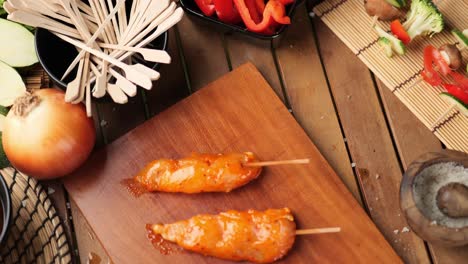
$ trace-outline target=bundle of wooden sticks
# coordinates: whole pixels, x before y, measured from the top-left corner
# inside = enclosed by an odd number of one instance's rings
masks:
[[[85,3],[80,0],[9,0],[4,3],[4,8],[8,13],[8,19],[35,27],[40,27],[48,30],[63,40],[75,46],[79,53],[62,76],[63,80],[74,68],[78,66],[76,78],[67,84],[65,100],[71,103],[79,103],[84,101],[87,109],[88,116],[91,116],[91,96],[99,98],[108,93],[116,103],[125,104],[129,97],[135,96],[137,92],[137,85],[149,90],[152,86],[152,81],[159,79],[160,75],[157,71],[142,64],[132,62],[131,56],[135,53],[140,53],[146,61],[169,64],[172,60],[167,52],[160,50],[143,48],[180,21],[183,15],[183,10],[167,0],[133,0],[130,6],[125,4],[125,0],[89,0],[89,4]]]

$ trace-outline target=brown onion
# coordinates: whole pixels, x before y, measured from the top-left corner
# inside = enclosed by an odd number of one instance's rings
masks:
[[[87,117],[83,104],[69,104],[64,101],[64,92],[56,89],[42,89],[18,98],[5,120],[2,141],[5,153],[12,165],[22,172],[39,179],[51,179],[66,175],[72,172],[85,162],[92,150],[95,142],[95,130],[93,120]]]

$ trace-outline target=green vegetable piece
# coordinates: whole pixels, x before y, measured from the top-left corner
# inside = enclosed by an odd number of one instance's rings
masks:
[[[393,51],[400,55],[404,55],[406,52],[406,48],[403,42],[391,34],[385,31],[380,27],[377,25],[375,25],[374,28],[379,36],[382,38],[385,38],[389,40],[391,44]]]
[[[460,44],[461,45],[465,47],[468,47],[468,36],[467,36],[463,33],[468,30],[464,30],[462,33],[461,31],[457,29],[453,29],[452,32],[452,33],[456,38],[457,40]]]
[[[408,33],[411,39],[413,39],[420,35],[424,36],[425,35],[432,36],[433,34],[441,32],[444,28],[444,21],[442,15],[438,9],[431,0],[413,0],[409,11],[406,16],[406,20],[403,24],[403,26]]]
[[[3,3],[4,5],[5,0],[0,0],[0,18],[6,17],[7,13],[3,8]]]
[[[4,151],[2,141],[2,134],[0,131],[0,169],[6,168],[6,167],[10,166],[10,163]]]
[[[378,40],[378,44],[382,47],[384,52],[385,52],[386,56],[390,58],[393,56],[392,45],[389,39],[388,39],[384,37],[380,37]]]
[[[445,92],[441,93],[438,95],[447,102],[452,105],[456,105],[458,110],[459,110],[463,115],[468,116],[468,106],[465,104],[459,99],[449,93]]]
[[[8,114],[9,110],[9,109],[0,105],[0,115],[6,116]]]
[[[0,60],[13,67],[18,68],[27,67],[37,63],[38,59],[36,54],[34,42],[34,35],[20,24],[4,19],[0,19],[0,31],[3,37],[0,43]]]
[[[397,8],[402,8],[402,7],[406,6],[406,0],[386,0],[388,3]]]

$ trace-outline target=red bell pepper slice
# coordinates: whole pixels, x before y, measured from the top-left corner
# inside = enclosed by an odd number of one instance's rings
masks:
[[[256,25],[262,21],[262,13],[264,12],[260,12],[257,8],[258,8],[257,5],[256,0],[244,0],[245,3],[247,8],[248,8],[249,14],[252,19]],[[241,13],[239,9],[237,8],[240,14]],[[241,16],[242,18],[242,15]]]
[[[442,56],[439,50],[438,50],[434,48],[432,51],[432,60],[438,67],[438,71],[440,72],[445,76],[452,72],[452,71],[448,64]]]
[[[457,72],[452,71],[450,74],[458,86],[463,89],[468,91],[468,78],[465,76]]]
[[[204,14],[207,16],[212,16],[215,12],[215,7],[213,3],[213,0],[195,0],[195,2],[202,12]]]
[[[286,6],[287,5],[291,4],[295,1],[293,0],[279,0],[282,4]]]
[[[213,0],[214,7],[219,20],[226,23],[236,24],[240,22],[241,20],[240,16],[237,10],[234,5],[233,0]]]
[[[265,9],[263,13],[263,20],[259,23],[255,22],[250,14],[249,9],[247,5],[248,0],[233,0],[239,12],[242,19],[249,30],[254,32],[266,34],[270,33],[272,30],[272,28],[276,23],[281,24],[290,24],[291,22],[289,17],[285,15],[285,6],[278,0],[271,0],[266,4]]]
[[[454,96],[460,100],[465,104],[468,104],[468,90],[462,88],[456,85],[452,84],[443,84],[444,88],[446,89],[448,93]]]
[[[264,14],[263,13],[265,9],[265,4],[264,0],[255,0],[256,8],[257,6],[257,10],[260,14]]]
[[[429,45],[425,47],[424,52],[424,69],[421,74],[423,78],[425,81],[433,86],[437,86],[441,84],[441,79],[437,71],[434,70],[433,65],[433,51],[436,50],[434,46],[430,45]]]
[[[393,34],[394,35],[404,43],[405,45],[410,43],[411,39],[409,35],[404,28],[399,20],[395,20],[390,24],[390,28]],[[281,0],[283,1],[285,0]]]

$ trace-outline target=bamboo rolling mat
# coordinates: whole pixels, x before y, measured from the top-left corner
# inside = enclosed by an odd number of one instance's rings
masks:
[[[72,262],[71,254],[70,250],[61,220],[48,196],[48,190],[44,189],[37,181],[11,168],[0,169],[0,174],[5,180],[10,191],[12,206],[12,215],[7,238],[0,250],[0,263],[11,264],[16,263],[20,264],[27,263],[44,263],[67,264]]]
[[[365,11],[363,0],[326,0],[314,8],[314,12],[366,65],[418,118],[422,122],[449,148],[461,151],[468,152],[468,117],[454,110],[446,116],[445,120],[434,126],[439,117],[449,109],[450,105],[440,98],[438,94],[444,91],[442,87],[433,87],[423,81],[408,90],[408,87],[418,80],[423,69],[423,48],[429,44],[438,47],[446,43],[457,43],[456,38],[449,32],[453,28],[464,29],[468,28],[468,17],[465,13],[468,9],[468,0],[447,0],[439,1],[438,8],[444,16],[446,27],[444,31],[430,38],[426,37],[413,40],[407,48],[407,53],[403,56],[396,55],[391,58],[387,58],[377,42],[378,36],[371,27],[372,19]],[[380,21],[379,25],[389,31],[389,23]],[[462,52],[464,62],[468,61],[468,50],[466,49]]]

